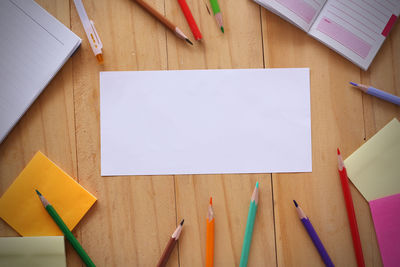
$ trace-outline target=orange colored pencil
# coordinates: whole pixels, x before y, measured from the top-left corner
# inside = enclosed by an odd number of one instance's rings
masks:
[[[214,213],[212,207],[212,197],[210,197],[210,202],[208,210],[207,220],[206,233],[206,262],[205,266],[208,267],[213,267],[214,257]]]

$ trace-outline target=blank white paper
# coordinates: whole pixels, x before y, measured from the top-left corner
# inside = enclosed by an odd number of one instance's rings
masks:
[[[100,72],[101,163],[101,176],[128,175],[206,174],[231,173],[312,172],[309,69],[233,69],[227,70],[144,71],[118,72]]]

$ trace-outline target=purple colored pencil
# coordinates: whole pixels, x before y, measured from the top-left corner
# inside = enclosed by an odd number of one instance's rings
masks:
[[[334,267],[334,265],[329,256],[321,241],[312,225],[310,221],[301,208],[300,208],[295,200],[293,200],[294,203],[300,219],[309,235],[311,239],[318,251],[322,259],[326,266],[330,267]]]
[[[350,82],[350,84],[356,87],[364,92],[368,94],[379,98],[392,103],[400,106],[400,97],[398,96],[393,95],[384,91],[377,89],[373,87],[355,83],[354,82]]]

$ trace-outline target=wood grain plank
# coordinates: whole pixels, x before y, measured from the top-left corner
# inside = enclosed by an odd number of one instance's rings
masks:
[[[262,9],[260,22],[260,8],[251,1],[220,0],[225,24],[225,34],[221,34],[213,16],[208,14],[205,4],[209,4],[208,0],[187,0],[205,39],[195,43],[193,47],[178,39],[132,1],[85,0],[84,4],[90,18],[94,20],[104,46],[105,66],[99,66],[93,55],[72,1],[62,0],[52,1],[38,0],[41,5],[83,39],[82,46],[57,75],[0,146],[0,194],[4,192],[38,149],[40,150],[100,199],[79,224],[74,233],[98,266],[154,266],[178,221],[185,217],[185,226],[179,245],[171,257],[168,266],[204,266],[205,248],[205,218],[209,196],[213,195],[216,221],[215,266],[230,266],[239,264],[242,243],[250,196],[256,181],[260,181],[260,204],[255,225],[249,266],[322,266],[322,262],[297,217],[291,199],[297,199],[309,216],[337,266],[356,266],[340,183],[337,173],[335,149],[339,145],[345,157],[350,154],[394,117],[400,118],[400,108],[362,93],[347,86],[349,80],[358,81],[400,95],[400,28],[397,23],[368,71],[364,72],[325,46],[275,15]],[[143,70],[241,68],[258,68],[263,67],[311,67],[311,95],[313,162],[313,173],[301,174],[228,175],[133,176],[108,178],[100,176],[99,87],[99,70]],[[352,185],[352,192],[367,266],[382,266],[368,204]],[[176,1],[148,1],[178,25],[193,40],[190,30]],[[82,266],[81,260],[67,242],[67,266]],[[13,236],[18,235],[1,220],[0,236]]]
[[[76,11],[73,7],[71,21],[73,31],[84,38],[81,49],[73,58],[74,72],[74,93],[77,141],[78,173],[81,183],[98,197],[98,202],[80,225],[83,245],[98,266],[151,266],[155,265],[175,227],[175,209],[174,182],[172,176],[148,176],[100,177],[100,128],[99,105],[99,71],[111,71],[165,69],[167,64],[165,29],[133,1],[88,1],[83,1],[89,16],[96,23],[96,27],[104,47],[104,66],[98,65],[86,38]],[[163,3],[159,1],[149,1],[159,9],[163,9]],[[170,260],[171,266],[178,264],[177,253]]]
[[[310,218],[333,261],[338,266],[356,266],[355,259],[344,201],[337,170],[336,149],[339,145],[346,155],[355,149],[363,142],[364,134],[362,100],[359,93],[349,89],[348,82],[352,79],[359,79],[360,73],[359,68],[322,44],[313,39],[304,32],[273,14],[265,10],[262,15],[265,63],[267,67],[309,67],[311,75],[311,103],[313,162],[313,173],[283,174],[273,174],[273,189],[275,208],[275,222],[277,239],[277,257],[279,266],[323,266],[323,263],[297,216],[292,200],[296,199]],[[358,217],[368,216],[369,212],[367,202],[358,199],[356,210]],[[369,226],[362,228],[363,246],[368,247],[367,251],[376,252],[376,247],[370,249],[370,244],[366,243],[367,238],[371,236],[373,229]]]
[[[175,176],[176,186],[177,218],[185,218],[185,226],[179,245],[180,266],[205,266],[205,235],[206,219],[209,197],[212,196],[215,210],[215,255],[214,262],[215,266],[239,266],[243,238],[251,195],[257,180],[260,181],[260,205],[258,209],[249,261],[249,266],[275,266],[275,241],[273,219],[273,209],[271,189],[271,174],[255,175],[246,175],[183,175]],[[173,36],[167,35],[168,61],[168,69],[209,69],[232,68],[263,68],[263,55],[259,6],[250,1],[219,1],[223,17],[225,28],[224,35],[219,29],[213,16],[208,14],[203,0],[188,0],[187,2],[203,35],[203,40],[195,43],[193,47],[189,46]],[[166,1],[166,16],[174,19],[176,24],[186,33],[192,37],[190,30],[177,1]],[[245,23],[240,18],[248,18]],[[204,1],[209,5],[208,0]]]

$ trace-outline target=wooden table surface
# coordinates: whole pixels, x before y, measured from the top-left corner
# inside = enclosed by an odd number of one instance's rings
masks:
[[[97,197],[97,202],[73,231],[97,266],[154,266],[181,217],[185,219],[184,229],[177,247],[170,258],[168,266],[203,266],[205,262],[205,224],[209,197],[213,196],[216,220],[215,231],[215,266],[238,266],[251,193],[256,181],[260,181],[260,200],[249,258],[249,266],[324,266],[297,216],[291,199],[296,199],[309,216],[333,261],[338,266],[356,266],[344,200],[337,171],[336,149],[339,145],[346,158],[394,117],[400,118],[400,108],[362,93],[348,85],[349,81],[370,84],[400,96],[400,27],[397,23],[377,55],[368,71],[362,70],[294,26],[262,8],[250,0],[219,0],[225,24],[225,35],[220,32],[213,17],[208,14],[205,4],[209,0],[187,0],[205,39],[191,46],[177,38],[131,0],[83,0],[84,4],[90,18],[94,20],[104,46],[104,66],[98,65],[89,45],[72,0],[38,0],[42,6],[83,39],[82,45],[47,87],[0,146],[0,193],[3,194],[34,154],[40,150]],[[288,68],[309,66],[311,74],[312,157],[313,173],[273,174],[144,176],[100,177],[99,78],[100,71],[202,69],[237,68]],[[365,200],[352,185],[352,191],[365,260],[368,266],[383,266],[368,205]],[[176,0],[147,0],[174,22],[193,40],[190,30]],[[71,246],[67,244],[67,266],[83,266],[81,261]],[[17,236],[16,232],[4,222],[0,221],[0,236]]]

